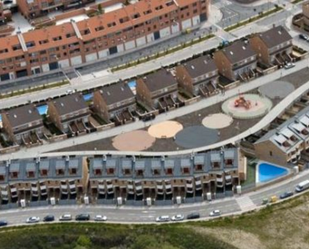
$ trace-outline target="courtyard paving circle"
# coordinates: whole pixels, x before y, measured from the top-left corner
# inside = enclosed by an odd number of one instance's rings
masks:
[[[219,136],[218,131],[214,129],[210,129],[203,126],[191,126],[184,129],[176,134],[175,139],[176,144],[184,148],[190,149],[191,148],[195,148],[209,145],[214,143],[218,141],[219,140]]]
[[[216,114],[211,114],[205,117],[202,121],[203,126],[204,126],[211,129],[221,129],[227,127],[231,125],[233,121],[233,118],[225,114],[221,113],[214,113]]]
[[[183,125],[178,122],[174,121],[166,121],[156,124],[155,124],[149,127],[148,132],[150,136],[157,138],[169,138],[174,137],[177,133],[183,129]]]
[[[112,139],[113,147],[120,151],[140,151],[145,150],[151,147],[155,141],[155,138],[149,135],[147,131],[142,130],[138,130],[134,131],[121,134]]]
[[[259,88],[259,92],[264,96],[268,97],[272,99],[279,98],[284,98],[294,91],[295,89],[294,85],[288,82],[282,81],[275,81],[268,84],[264,85]]]
[[[257,94],[242,94],[233,97],[225,101],[222,105],[222,109],[224,113],[234,118],[242,119],[246,119],[255,118],[261,117],[271,110],[272,106],[272,101],[268,98],[261,96]]]

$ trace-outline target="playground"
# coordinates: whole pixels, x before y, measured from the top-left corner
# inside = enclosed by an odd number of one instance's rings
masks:
[[[265,97],[263,97],[257,94],[240,94],[227,100],[222,104],[222,109],[224,113],[234,118],[239,119],[249,119],[261,117],[265,115],[269,110],[271,110],[273,104],[272,104],[271,100]]]

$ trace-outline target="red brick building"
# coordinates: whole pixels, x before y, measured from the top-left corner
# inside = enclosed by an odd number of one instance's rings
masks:
[[[0,80],[2,81],[46,72],[57,69],[61,66],[63,68],[76,66],[84,63],[93,61],[118,53],[138,47],[159,39],[181,31],[186,30],[207,20],[209,13],[209,0],[142,0],[137,3],[125,6],[122,8],[78,22],[73,21],[59,25],[17,34],[9,37],[0,38]]]

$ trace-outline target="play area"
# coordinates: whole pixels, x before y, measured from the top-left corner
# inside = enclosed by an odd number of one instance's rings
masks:
[[[153,137],[149,135],[147,131],[140,130],[136,130],[136,131],[129,132],[121,134],[115,137],[112,142],[114,148],[120,151],[140,151],[145,150],[151,147],[155,141],[156,139]]]
[[[156,138],[169,138],[174,137],[177,133],[183,129],[183,125],[178,122],[174,121],[167,121],[152,125],[151,125],[148,130],[149,135]]]
[[[210,114],[203,119],[202,122],[203,126],[207,127],[205,128],[216,129],[222,129],[227,127],[231,125],[233,121],[233,118],[225,114],[221,113],[216,113],[214,114]]]
[[[240,119],[244,119],[257,118],[263,116],[269,111],[270,111],[272,107],[272,103],[271,100],[265,97],[261,96],[257,94],[238,94],[238,95],[227,100],[222,104],[222,109],[224,113],[234,118]]]

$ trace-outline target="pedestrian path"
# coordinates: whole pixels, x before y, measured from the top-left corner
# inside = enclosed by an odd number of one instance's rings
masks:
[[[239,206],[243,212],[251,210],[256,208],[256,206],[250,198],[249,196],[241,196],[243,197],[236,198],[236,200]]]

